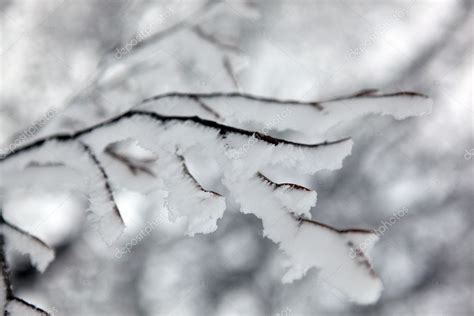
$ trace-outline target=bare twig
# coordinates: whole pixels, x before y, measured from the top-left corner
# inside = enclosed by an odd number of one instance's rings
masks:
[[[216,111],[210,107],[197,96],[191,98],[196,101],[202,108],[211,114],[217,119],[220,119],[221,117],[221,115]]]
[[[240,53],[241,49],[237,46],[227,43],[226,43],[214,36],[204,31],[199,25],[195,25],[192,29],[193,32],[202,39],[218,48],[225,50],[231,51],[236,53]]]
[[[113,158],[124,164],[130,171],[133,175],[136,175],[140,172],[147,174],[153,177],[156,177],[155,173],[151,170],[145,166],[141,165],[124,155],[116,151],[114,144],[110,144],[105,148],[104,152]]]
[[[290,105],[305,105],[315,107],[322,107],[321,103],[342,100],[347,100],[357,98],[378,98],[402,96],[413,97],[417,96],[418,97],[428,98],[427,96],[419,93],[403,91],[401,92],[382,94],[368,94],[362,95],[352,94],[348,96],[335,98],[322,101],[303,101],[283,99],[279,99],[259,96],[246,93],[234,92],[197,93],[185,93],[175,92],[164,94],[162,94],[145,99],[142,103],[145,103],[169,97],[182,97],[184,98],[199,97],[203,99],[209,99],[225,97],[228,98],[242,98],[250,100],[260,101],[264,104],[272,103]]]
[[[5,225],[19,233],[27,236],[33,240],[38,243],[42,246],[47,248],[50,249],[50,248],[45,242],[38,238],[39,237],[34,236],[18,227],[17,226],[10,223],[3,218],[3,216],[0,216],[0,225]]]
[[[222,57],[222,61],[224,68],[231,79],[233,83],[235,88],[240,91],[241,90],[232,66],[227,56]]]
[[[312,224],[312,225],[316,225],[341,234],[353,233],[370,234],[374,234],[374,230],[362,229],[357,229],[353,228],[345,229],[338,229],[329,225],[313,220],[307,219],[293,213],[292,214],[293,216],[298,222]]]

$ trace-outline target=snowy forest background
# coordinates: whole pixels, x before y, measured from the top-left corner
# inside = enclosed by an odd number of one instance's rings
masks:
[[[387,228],[372,251],[372,263],[385,285],[379,302],[365,306],[352,304],[336,290],[316,280],[318,272],[313,268],[305,277],[290,284],[281,284],[283,255],[271,241],[261,236],[261,220],[228,208],[215,233],[184,237],[180,223],[172,223],[155,213],[157,206],[138,195],[123,191],[116,197],[127,227],[124,241],[134,238],[145,226],[153,229],[128,252],[117,256],[117,248],[106,246],[85,218],[83,199],[65,192],[41,191],[41,186],[11,191],[3,206],[11,221],[55,247],[56,258],[43,274],[36,272],[22,255],[15,258],[13,284],[20,297],[56,315],[450,315],[469,315],[474,312],[473,167],[474,161],[473,122],[473,1],[438,0],[376,1],[206,1],[192,0],[144,1],[2,0],[0,4],[1,35],[0,148],[7,148],[26,134],[25,142],[59,131],[72,131],[113,116],[154,95],[169,92],[193,92],[236,91],[285,99],[324,100],[374,87],[383,91],[416,91],[430,96],[434,102],[432,114],[398,121],[388,116],[368,116],[346,127],[355,141],[351,156],[345,159],[343,169],[306,178],[304,183],[318,191],[318,206],[312,210],[313,218],[336,227],[376,228],[403,209],[404,215]]]

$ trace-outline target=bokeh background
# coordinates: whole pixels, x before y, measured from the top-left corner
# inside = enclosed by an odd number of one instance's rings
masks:
[[[284,286],[280,281],[285,259],[274,244],[261,236],[261,223],[254,217],[229,208],[214,234],[183,238],[180,225],[164,220],[128,254],[117,259],[115,248],[106,248],[84,217],[85,201],[67,192],[18,189],[5,198],[3,207],[8,210],[12,221],[55,246],[58,256],[44,274],[36,273],[22,256],[16,257],[14,285],[19,296],[57,315],[403,315],[472,315],[474,311],[474,225],[473,56],[473,0],[310,1],[306,0],[255,1],[145,0],[1,0],[0,148],[6,148],[20,135],[35,126],[28,140],[55,132],[72,131],[118,114],[150,96],[170,91],[191,92],[238,91],[267,96],[305,100],[322,100],[372,87],[387,92],[406,90],[427,94],[435,101],[431,115],[396,122],[391,118],[371,116],[345,127],[356,143],[352,155],[345,160],[343,169],[332,173],[321,173],[305,181],[318,191],[318,204],[312,212],[315,219],[339,227],[376,228],[402,208],[408,213],[387,229],[373,251],[373,263],[385,284],[381,300],[372,306],[358,306],[347,301],[338,291],[316,281],[317,271],[312,271],[303,279]],[[118,201],[128,225],[124,240],[130,239],[160,213],[161,203],[130,192],[119,192]]]

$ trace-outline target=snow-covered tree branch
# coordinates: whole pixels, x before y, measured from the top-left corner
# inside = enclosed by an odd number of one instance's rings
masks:
[[[472,46],[473,2],[469,0],[422,2],[412,0],[341,2],[226,0],[117,0],[111,1],[29,0],[0,2],[2,72],[0,78],[0,213],[1,315],[124,315],[288,316],[307,315],[472,315],[472,200],[474,151],[472,141]]]
[[[55,167],[67,167],[74,171],[79,181],[68,188],[84,192],[89,198],[92,221],[107,244],[112,245],[123,231],[124,223],[114,197],[114,189],[123,188],[145,194],[158,190],[167,193],[171,220],[181,219],[186,221],[185,233],[191,236],[201,233],[211,233],[217,229],[218,220],[224,216],[227,198],[237,201],[243,214],[253,214],[262,221],[265,236],[277,244],[289,260],[288,272],[282,277],[285,283],[303,277],[310,268],[315,267],[324,275],[334,275],[329,282],[353,301],[363,304],[373,303],[380,295],[383,285],[371,266],[369,256],[370,247],[365,247],[362,252],[357,246],[370,239],[372,247],[378,237],[369,229],[338,229],[311,219],[310,209],[316,204],[317,192],[295,183],[277,183],[270,179],[281,177],[278,170],[289,169],[301,175],[342,168],[343,159],[351,153],[352,141],[346,137],[335,139],[331,136],[337,126],[371,113],[391,115],[398,119],[431,112],[430,100],[423,95],[405,92],[382,94],[371,91],[320,102],[305,102],[275,99],[237,93],[188,94],[176,93],[161,95],[147,99],[130,110],[110,119],[69,134],[53,135],[37,140],[15,150],[0,160],[0,169],[6,180],[2,184],[2,191],[13,185],[30,185],[39,179],[25,176],[21,181],[15,180],[30,169],[48,165],[48,178],[55,179]],[[7,241],[23,252],[28,252],[41,271],[52,258],[46,245],[4,221],[1,230]],[[23,302],[12,298],[8,275],[4,274],[6,293],[5,309],[13,302]],[[202,162],[214,164],[215,168],[197,171],[199,176],[192,174]],[[289,133],[291,140],[275,137],[283,131]],[[210,183],[220,183],[224,186],[206,187]],[[277,118],[278,124],[269,124],[272,118]],[[349,255],[357,248],[357,256]],[[60,174],[57,182],[61,185]]]

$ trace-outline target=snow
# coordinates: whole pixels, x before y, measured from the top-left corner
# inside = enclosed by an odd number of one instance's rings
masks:
[[[372,233],[353,233],[339,232],[334,229],[307,221],[300,221],[294,214],[304,214],[306,218],[310,217],[309,210],[313,203],[305,205],[294,203],[289,205],[280,199],[279,195],[274,193],[274,188],[267,183],[256,177],[248,179],[244,178],[239,174],[231,178],[226,178],[225,183],[235,200],[240,203],[242,212],[246,214],[253,214],[262,220],[264,236],[277,243],[282,251],[288,256],[289,268],[282,280],[286,283],[291,282],[304,276],[310,268],[314,267],[320,269],[320,278],[344,294],[350,299],[360,304],[368,304],[376,302],[381,293],[382,283],[372,270],[366,257],[367,253],[361,253],[357,256],[351,256],[351,244],[358,245],[366,238],[373,237]],[[368,247],[363,251],[369,251]]]
[[[217,220],[222,217],[226,206],[224,197],[216,193],[204,190],[185,170],[184,162],[170,155],[161,155],[160,163],[167,166],[160,175],[165,182],[165,186],[168,192],[168,208],[170,216],[173,221],[180,217],[185,217],[187,221],[187,234],[191,236],[197,233],[209,233],[217,230]]]
[[[49,315],[49,314],[33,306],[28,304],[20,299],[15,298],[8,302],[6,306],[6,310],[10,315],[15,316],[45,316]]]
[[[105,242],[110,244],[119,237],[123,230],[123,224],[113,199],[113,194],[107,188],[107,183],[99,167],[91,156],[80,143],[52,140],[46,142],[44,145],[19,154],[15,159],[8,160],[0,166],[2,174],[4,173],[8,174],[14,171],[20,172],[32,163],[40,164],[60,163],[73,169],[77,174],[78,182],[80,186],[76,188],[86,192],[89,198],[89,210],[92,214],[90,217],[94,224],[96,224]],[[49,177],[55,178],[53,173]]]
[[[372,232],[360,230],[340,230],[311,220],[311,208],[316,205],[317,194],[314,190],[290,183],[275,183],[271,177],[282,179],[277,170],[282,167],[301,175],[312,175],[322,170],[335,170],[341,168],[345,157],[350,155],[353,143],[351,139],[328,137],[341,125],[371,113],[392,116],[397,119],[428,113],[431,109],[431,101],[424,96],[407,93],[384,95],[373,92],[314,103],[275,100],[237,94],[165,95],[148,100],[119,117],[69,139],[47,141],[41,146],[19,153],[15,158],[0,162],[1,172],[11,178],[27,169],[36,179],[43,174],[31,166],[46,165],[38,169],[53,173],[54,166],[59,168],[58,179],[68,176],[67,168],[71,168],[81,181],[62,184],[63,188],[72,189],[76,184],[89,198],[89,217],[106,243],[111,246],[123,232],[124,224],[113,195],[120,190],[164,197],[164,210],[172,222],[184,223],[184,234],[191,235],[214,232],[227,207],[224,194],[212,190],[211,186],[225,192],[216,182],[221,182],[228,191],[227,197],[237,201],[243,214],[253,214],[262,221],[264,235],[278,245],[288,259],[288,269],[282,279],[285,283],[302,278],[312,267],[319,270],[319,279],[359,304],[370,304],[376,302],[383,288],[382,283],[371,267],[369,253],[377,238]],[[2,231],[11,245],[31,255],[33,262],[42,272],[53,257],[52,253],[35,240],[4,225]],[[24,307],[17,302],[9,305],[18,310]],[[200,166],[209,166],[209,172],[195,169]],[[284,132],[291,137],[284,139],[278,138]],[[360,244],[369,245],[362,250],[358,248]],[[22,181],[11,181],[16,186]]]
[[[153,152],[157,158],[156,163],[150,166],[156,177],[143,177],[141,183],[132,187],[126,183],[120,182],[121,186],[129,189],[144,188],[148,194],[151,186],[144,183],[153,182],[156,189],[166,191],[168,196],[168,208],[171,220],[175,221],[183,217],[187,222],[186,233],[191,236],[197,233],[208,233],[217,229],[216,221],[223,216],[225,208],[225,198],[213,192],[209,192],[200,186],[184,167],[184,163],[176,151],[183,152],[201,142],[206,141],[210,144],[216,141],[216,133],[207,129],[194,129],[186,123],[182,124],[163,124],[140,116],[119,122],[118,126],[112,127],[108,130],[95,132],[93,136],[87,137],[86,141],[93,142],[92,146],[99,152],[107,142],[102,142],[102,138],[112,132],[119,139],[123,137],[119,131],[127,130],[143,149]],[[186,137],[190,134],[194,137]]]
[[[44,272],[48,265],[54,258],[54,251],[40,240],[13,226],[5,224],[0,225],[0,231],[3,235],[5,239],[7,253],[11,253],[16,251],[22,254],[29,254],[32,263],[40,272]]]

